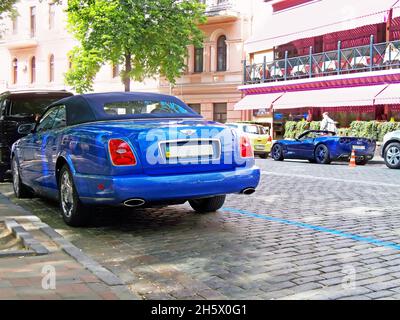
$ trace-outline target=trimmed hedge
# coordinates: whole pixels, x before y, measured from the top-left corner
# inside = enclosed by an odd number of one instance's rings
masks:
[[[370,138],[378,141],[382,141],[384,136],[388,133],[393,131],[400,130],[400,122],[389,122],[367,121],[355,121],[351,123],[350,128],[342,128],[338,129],[338,134],[341,136],[353,136],[366,138]],[[311,123],[304,121],[297,122],[293,121],[287,121],[285,127],[285,138],[293,138],[297,137],[302,133],[307,130],[319,130],[320,126],[320,122],[311,122]]]
[[[285,133],[284,137],[288,139],[292,139],[297,137],[304,132],[308,130],[319,130],[320,128],[320,121],[315,121],[311,122],[303,121],[295,122],[297,121],[287,121],[285,125]]]

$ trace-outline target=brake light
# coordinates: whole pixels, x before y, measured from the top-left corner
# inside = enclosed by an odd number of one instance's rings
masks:
[[[272,137],[270,135],[268,138],[268,142],[272,142]]]
[[[121,139],[111,139],[109,142],[109,151],[111,159],[113,165],[118,166],[132,166],[136,165],[137,162],[134,154],[131,148],[127,142]]]
[[[240,139],[240,143],[241,157],[244,158],[250,158],[254,157],[253,150],[251,145],[250,140],[247,136],[242,136]]]

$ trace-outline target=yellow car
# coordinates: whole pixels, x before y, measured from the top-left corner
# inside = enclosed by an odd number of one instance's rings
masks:
[[[239,132],[244,133],[249,137],[254,151],[254,154],[259,156],[264,159],[268,157],[272,147],[272,138],[269,133],[269,129],[264,127],[260,125],[248,123],[226,123],[229,127],[237,129]]]

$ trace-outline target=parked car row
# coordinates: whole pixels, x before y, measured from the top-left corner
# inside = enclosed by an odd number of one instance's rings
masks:
[[[248,123],[229,123],[225,125],[206,120],[177,98],[168,95],[132,93],[111,93],[75,95],[65,91],[25,91],[21,92],[7,92],[0,95],[0,180],[4,179],[6,171],[11,169],[14,192],[20,198],[36,194],[59,200],[64,221],[71,226],[82,226],[88,222],[90,210],[85,208],[94,205],[106,205],[132,207],[164,206],[188,202],[196,212],[212,212],[222,207],[227,194],[235,193],[252,194],[259,184],[260,171],[255,165],[254,154],[266,159],[270,153],[275,161],[287,159],[303,159],[322,164],[328,164],[332,161],[349,160],[354,149],[356,153],[356,163],[366,165],[374,156],[376,145],[375,140],[356,137],[339,137],[334,132],[314,130],[307,131],[295,139],[273,141],[268,129],[260,125]],[[386,134],[382,147],[382,156],[389,168],[400,169],[400,131]]]
[[[42,106],[18,112],[31,120],[14,122],[13,139],[9,139],[10,143],[17,138],[24,136],[15,142],[5,158],[10,157],[14,192],[18,198],[29,197],[33,194],[59,199],[63,221],[72,226],[83,226],[90,220],[90,205],[137,207],[166,206],[188,202],[196,212],[203,213],[216,211],[222,207],[227,194],[238,193],[249,195],[254,192],[260,181],[260,170],[256,167],[250,137],[222,124],[206,120],[177,98],[168,95],[132,93],[108,93],[71,96],[65,92],[67,97],[49,104],[46,109]],[[35,122],[35,113],[45,109],[44,114]]]

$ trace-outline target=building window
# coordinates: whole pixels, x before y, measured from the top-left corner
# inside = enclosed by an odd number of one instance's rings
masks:
[[[30,81],[31,83],[35,83],[36,81],[36,61],[35,57],[33,57],[31,58],[30,69]]]
[[[49,4],[49,29],[53,29],[54,28],[55,20],[55,5],[56,4],[53,3]]]
[[[222,123],[226,123],[227,119],[227,103],[215,103],[214,106],[213,116],[213,120]]]
[[[54,82],[54,55],[52,55],[54,54],[50,55],[49,60],[49,82]]]
[[[31,37],[35,37],[36,31],[36,7],[32,6],[34,7],[30,7],[30,33]]]
[[[14,16],[12,19],[12,30],[13,34],[17,34],[18,30],[18,16]]]
[[[203,48],[195,48],[195,52],[194,67],[194,72],[198,73],[203,72],[203,52],[204,52]]]
[[[189,107],[194,111],[199,114],[201,114],[201,104],[189,104]]]
[[[15,84],[17,83],[18,79],[18,61],[15,57],[15,59],[13,59],[12,64],[12,70],[13,74],[12,83]]]
[[[226,36],[222,36],[218,38],[217,45],[217,71],[226,71],[227,69],[227,53]]]
[[[112,67],[112,78],[116,78],[119,77],[120,70],[119,69],[119,65],[117,65],[113,64]]]

